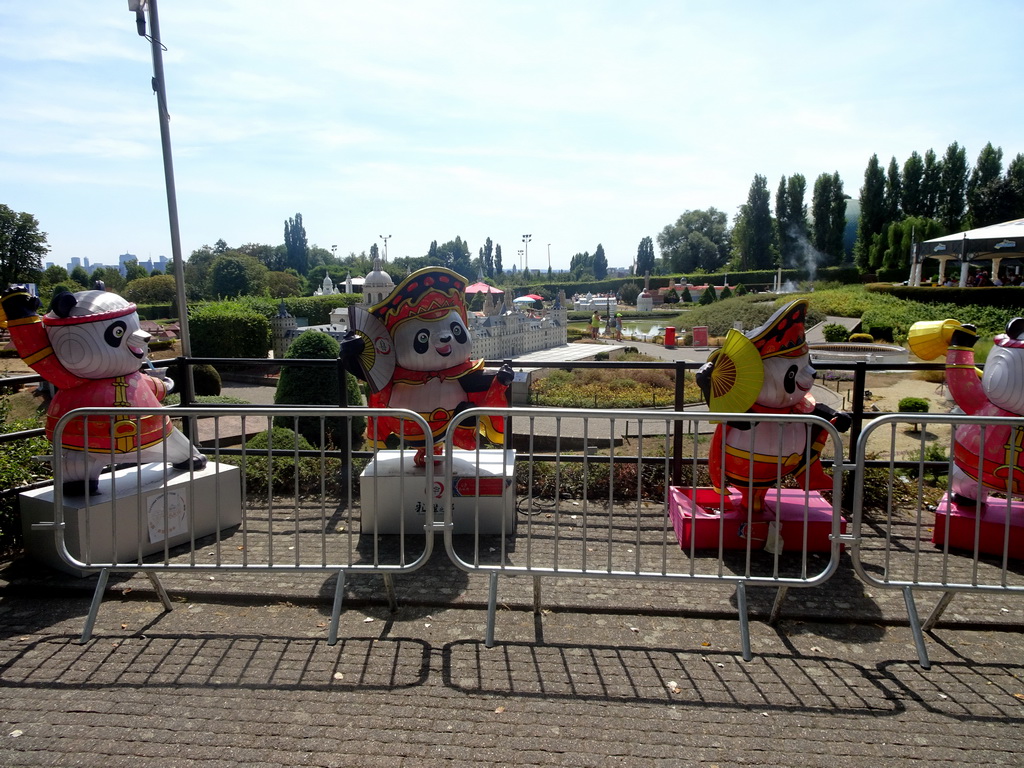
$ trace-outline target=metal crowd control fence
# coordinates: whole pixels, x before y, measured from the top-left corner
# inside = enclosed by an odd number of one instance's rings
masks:
[[[210,407],[162,409],[126,408],[82,408],[64,415],[54,429],[54,444],[60,446],[63,434],[73,422],[88,434],[104,436],[112,446],[121,435],[141,432],[142,418],[156,414],[183,420],[204,445],[210,463],[203,469],[174,470],[168,462],[166,441],[157,456],[143,456],[139,448],[128,454],[100,454],[116,471],[101,475],[99,493],[71,497],[64,493],[61,462],[54,462],[55,481],[52,490],[21,495],[22,514],[31,520],[35,546],[55,565],[80,575],[100,573],[81,640],[89,639],[111,571],[146,572],[167,611],[172,606],[158,575],[178,571],[319,571],[337,574],[328,642],[336,643],[346,573],[380,573],[394,606],[392,575],[419,569],[430,557],[434,536],[424,536],[424,528],[433,526],[430,492],[434,488],[434,463],[415,471],[409,450],[408,472],[376,471],[372,463],[352,457],[353,420],[361,436],[362,420],[386,415],[403,419],[431,434],[422,418],[413,412],[389,408],[279,407],[242,410]],[[387,505],[411,508],[412,516],[371,516],[360,510],[360,497],[388,498]],[[331,447],[308,449],[298,432],[319,436],[318,444]],[[288,427],[296,434],[272,432],[259,439],[272,425]]]
[[[902,591],[921,667],[931,667],[923,633],[934,627],[956,593],[1004,594],[1024,592],[1024,574],[1019,563],[1024,554],[1024,502],[1005,493],[991,495],[981,508],[955,503],[942,490],[955,471],[952,458],[953,432],[959,429],[975,430],[981,448],[998,439],[1002,466],[994,470],[1005,478],[1007,491],[1024,483],[1020,466],[1024,444],[1024,418],[1013,418],[923,414],[890,414],[868,423],[857,442],[854,485],[852,560],[856,574],[868,585]],[[915,590],[942,593],[930,616],[921,623],[913,594]],[[969,496],[977,496],[983,490],[980,481],[968,481]]]
[[[489,574],[488,611],[485,645],[494,645],[498,576],[533,576],[534,612],[541,612],[541,578],[661,580],[735,586],[743,657],[751,659],[746,587],[758,586],[778,589],[770,620],[775,621],[788,588],[820,586],[836,571],[845,537],[840,509],[842,471],[834,471],[828,503],[801,481],[787,480],[784,460],[810,461],[811,432],[819,430],[824,439],[823,455],[842,463],[843,446],[833,425],[809,415],[743,415],[751,424],[777,433],[757,446],[761,452],[773,449],[785,458],[776,462],[771,484],[792,486],[786,491],[768,490],[765,505],[789,510],[781,531],[773,531],[768,515],[759,514],[733,494],[724,497],[707,488],[707,444],[716,423],[738,415],[722,413],[517,408],[467,410],[453,419],[453,426],[495,413],[508,419],[506,430],[527,453],[517,472],[518,496],[521,500],[515,536],[452,535],[453,501],[466,505],[462,513],[474,521],[480,519],[480,499],[453,500],[451,429],[446,444],[445,545],[452,560],[467,572]],[[680,434],[688,444],[681,485],[671,486],[673,448]],[[794,425],[807,448],[793,457],[781,426]],[[554,453],[551,464],[531,460],[536,450]],[[467,451],[470,462],[483,451]]]

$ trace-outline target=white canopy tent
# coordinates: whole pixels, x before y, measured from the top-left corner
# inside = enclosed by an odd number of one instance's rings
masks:
[[[1000,259],[1011,254],[1024,254],[1024,218],[1022,218],[928,240],[919,244],[915,260],[916,272],[914,283],[920,285],[921,267],[925,258],[934,258],[940,260],[940,283],[944,275],[947,260],[959,260],[961,265],[959,284],[962,287],[966,285],[969,266],[972,261],[992,260],[992,274],[998,273]]]

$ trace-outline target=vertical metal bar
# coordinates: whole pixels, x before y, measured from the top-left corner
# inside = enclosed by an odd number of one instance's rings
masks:
[[[671,485],[679,485],[681,481],[683,437],[681,421],[677,420],[674,423],[673,438]],[[674,411],[683,412],[685,408],[685,365],[683,361],[677,361],[675,367],[675,386]],[[642,443],[643,435],[642,431],[639,438]]]
[[[91,638],[98,612],[109,577],[109,568],[104,568],[99,572],[98,581],[93,596],[89,611],[85,622],[80,640],[81,645],[87,643]]]
[[[741,646],[743,659],[749,662],[752,658],[749,628],[749,620],[747,606],[747,602],[744,582],[738,582],[736,590],[736,595],[739,618]]]
[[[485,647],[490,648],[494,646],[494,640],[496,616],[496,609],[498,578],[498,571],[492,571],[489,575],[488,597],[487,618],[485,642]]]
[[[328,644],[334,646],[337,642],[339,625],[345,585],[345,570],[338,570],[330,624],[328,636]]]

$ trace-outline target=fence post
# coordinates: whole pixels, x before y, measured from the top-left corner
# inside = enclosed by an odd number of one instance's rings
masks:
[[[675,420],[673,426],[672,485],[681,485],[681,478],[683,439],[682,424],[681,420]],[[675,400],[674,409],[678,412],[682,412],[685,408],[684,394],[686,369],[684,361],[677,360],[675,366]]]

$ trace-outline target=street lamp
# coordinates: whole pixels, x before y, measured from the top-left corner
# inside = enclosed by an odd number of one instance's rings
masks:
[[[528,267],[528,244],[533,235],[529,234],[524,234],[522,239],[524,243],[524,272]]]
[[[525,250],[521,249],[517,251],[520,258],[520,269],[522,272],[523,268],[523,261],[524,251]]]
[[[384,248],[384,256],[383,260],[385,264],[388,262],[387,247],[387,242],[393,235],[386,235],[388,236],[381,235],[380,238],[383,242]]]
[[[551,266],[550,243],[547,244],[548,258],[548,269],[549,275],[552,271]]]
[[[338,246],[335,244],[331,246],[332,256],[335,260],[336,258],[336,251]]]
[[[191,357],[191,349],[186,301],[183,261],[182,257],[169,128],[169,114],[167,105],[162,56],[162,46],[157,6],[157,0],[128,0],[129,11],[135,13],[138,35],[146,37],[146,12],[148,12],[151,33],[148,37],[152,47],[153,70],[152,86],[157,96],[157,100],[169,220],[172,253],[181,338],[182,353],[185,358]],[[191,382],[191,366],[185,366]],[[186,394],[191,395],[191,386]]]

